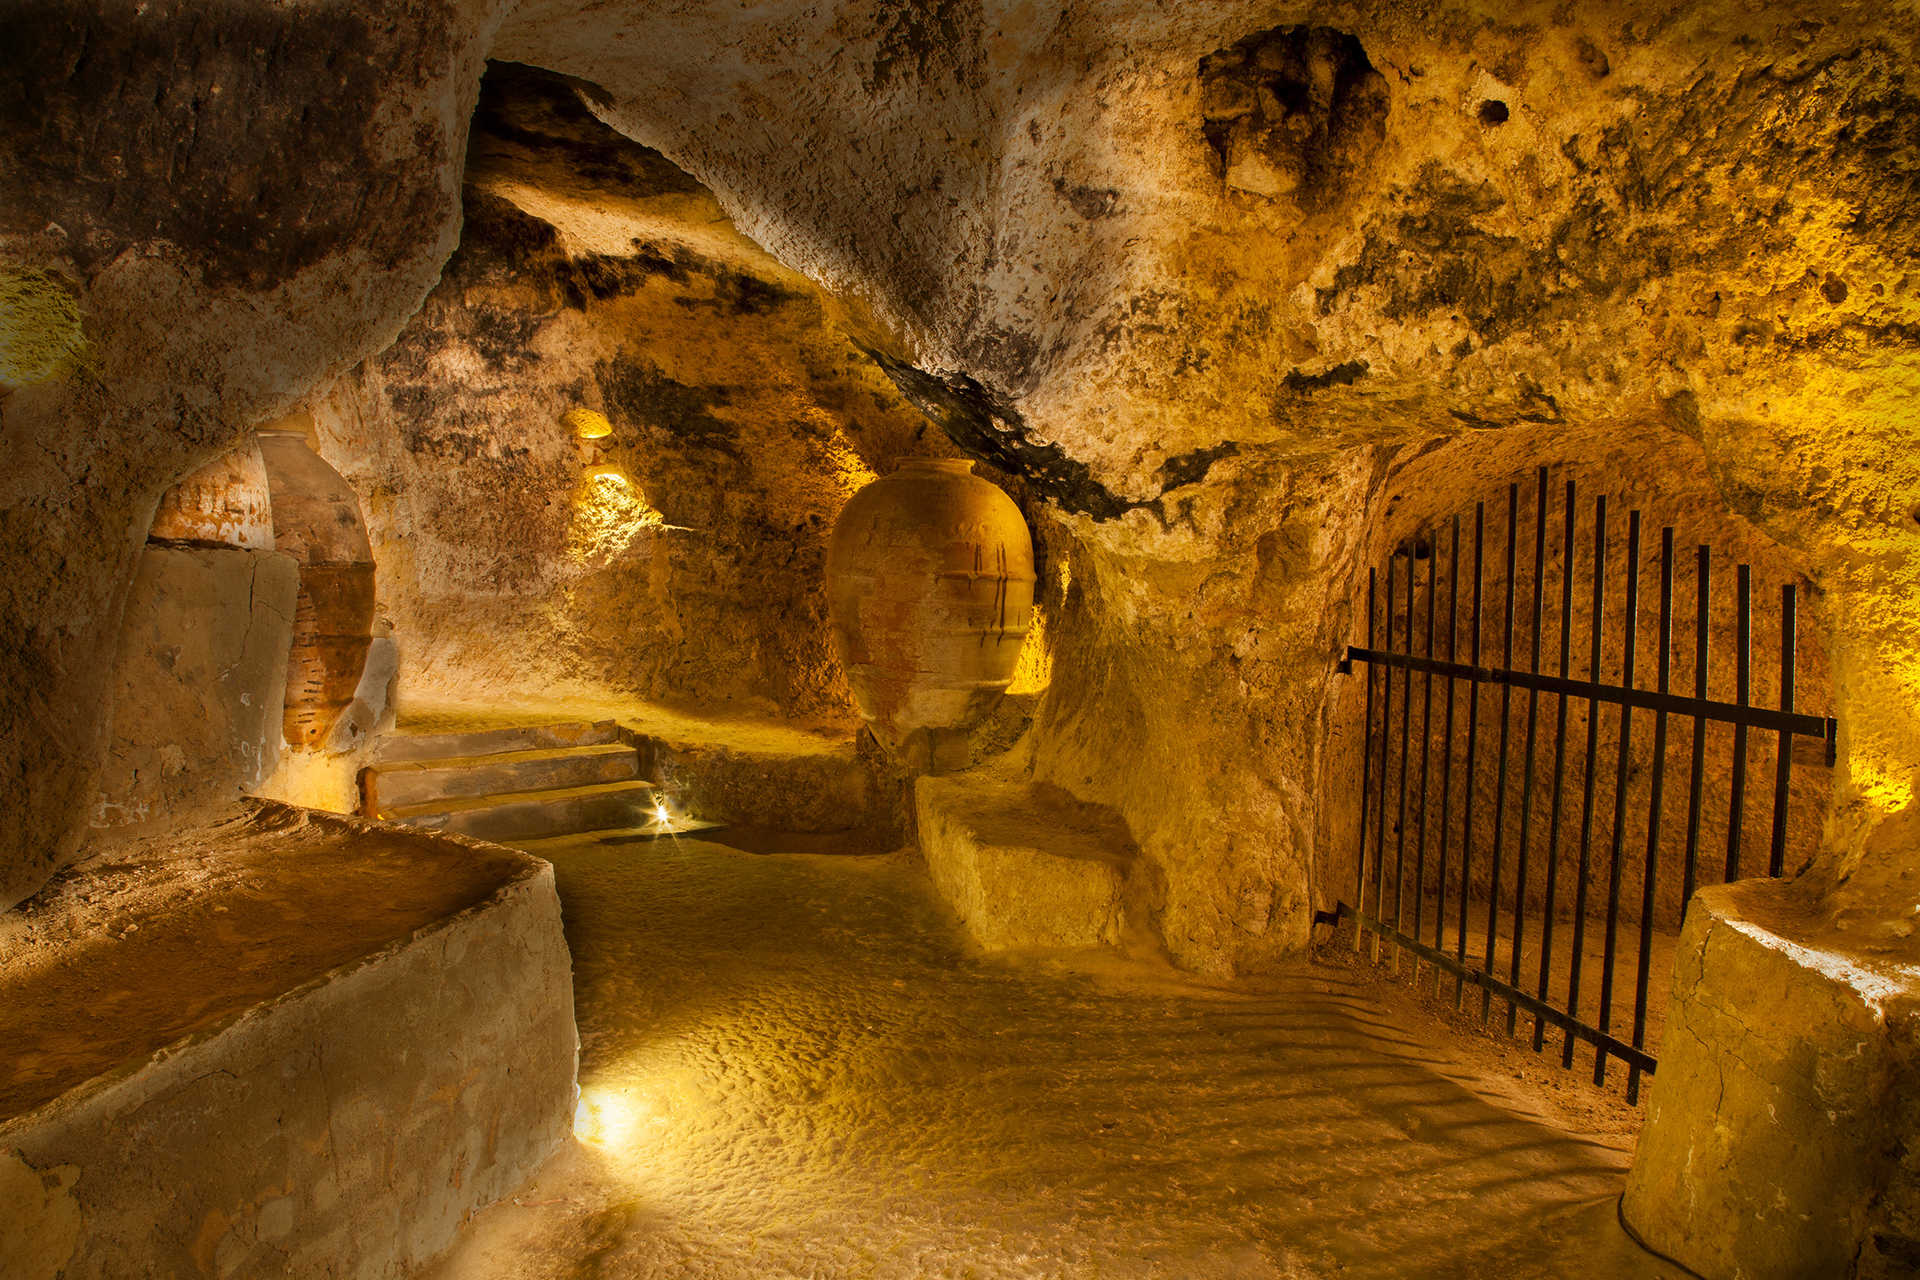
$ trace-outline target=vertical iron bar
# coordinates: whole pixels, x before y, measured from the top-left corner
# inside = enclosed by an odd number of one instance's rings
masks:
[[[1557,696],[1554,767],[1547,852],[1547,880],[1542,921],[1541,955],[1537,993],[1542,1002],[1550,999],[1552,938],[1557,902],[1558,872],[1558,840],[1561,825],[1566,743],[1570,698],[1565,693]],[[1569,479],[1565,486],[1558,675],[1565,680],[1570,672],[1577,514],[1575,483]],[[1544,1046],[1544,1018],[1535,1017],[1532,1047],[1537,1054]]]
[[[1519,989],[1523,958],[1526,897],[1535,770],[1535,745],[1538,723],[1538,690],[1528,689],[1520,821],[1520,841],[1517,860],[1509,984]],[[1540,658],[1548,474],[1546,466],[1537,469],[1530,625],[1529,674],[1538,674]],[[1517,1020],[1517,1006],[1509,1000],[1507,1007],[1506,1034],[1513,1036]]]
[[[1356,910],[1364,912],[1366,900],[1367,862],[1367,820],[1369,816],[1373,749],[1373,709],[1376,678],[1375,663],[1367,662],[1366,667],[1366,702],[1363,720],[1363,768],[1357,865],[1358,872],[1355,904]],[[1377,586],[1375,570],[1369,566],[1367,602],[1367,648],[1376,649]],[[1354,950],[1360,952],[1365,931],[1355,921],[1353,942]]]
[[[1775,774],[1775,792],[1769,874],[1777,878],[1783,874],[1787,834],[1792,738],[1791,731],[1784,729],[1780,732]],[[1794,709],[1796,630],[1796,588],[1788,583],[1782,587],[1780,708],[1791,713]]]
[[[1490,882],[1484,962],[1484,972],[1497,977],[1497,926],[1501,897],[1501,879],[1505,824],[1505,802],[1508,785],[1512,685],[1502,681],[1500,693],[1500,723],[1494,811],[1495,826],[1489,868]],[[1518,492],[1518,483],[1509,483],[1505,575],[1502,669],[1511,671],[1513,663]],[[1491,1012],[1492,989],[1483,986],[1480,1016],[1484,1024]]]
[[[1695,888],[1703,797],[1706,720],[1696,715],[1694,719],[1681,907],[1683,920]],[[1697,547],[1694,696],[1703,700],[1708,697],[1710,614],[1710,550],[1705,544]]]
[[[1668,713],[1662,709],[1656,713],[1650,781],[1647,845],[1644,864],[1632,1044],[1644,1049],[1651,962],[1651,942],[1656,904],[1656,887],[1665,774]],[[1663,527],[1659,592],[1659,623],[1658,692],[1665,694],[1671,689],[1672,608],[1674,556],[1673,528]],[[1626,1099],[1630,1106],[1638,1101],[1641,1072],[1638,1065],[1630,1066]]]
[[[1393,668],[1389,663],[1382,670],[1381,756],[1378,780],[1374,870],[1375,899],[1373,915],[1376,920],[1384,920],[1384,863],[1387,808],[1387,782],[1390,768]],[[1387,647],[1391,649],[1393,638],[1392,611],[1393,604],[1394,558],[1389,554],[1386,565],[1385,583],[1382,598],[1385,609],[1385,638]],[[1376,964],[1380,956],[1380,937],[1375,933],[1370,954]]]
[[[1456,681],[1450,677],[1444,684],[1444,717],[1441,785],[1440,846],[1438,851],[1435,949],[1444,951],[1444,940],[1450,831],[1453,742],[1455,719]],[[1451,518],[1449,564],[1449,618],[1447,632],[1447,661],[1457,661],[1458,602],[1460,543],[1460,520],[1457,514]],[[1434,971],[1437,996],[1441,971],[1436,967]]]
[[[1456,948],[1458,961],[1464,966],[1466,957],[1473,835],[1472,819],[1475,787],[1479,681],[1477,675],[1469,679],[1469,697],[1465,789],[1463,799],[1463,840],[1460,859],[1462,884],[1458,913]],[[1479,670],[1481,654],[1483,562],[1485,503],[1477,503],[1475,513],[1473,599],[1471,615],[1470,662],[1475,671]],[[1461,1007],[1464,993],[1464,978],[1456,974],[1454,1004],[1456,1010]]]
[[[1730,782],[1730,810],[1725,878],[1728,883],[1738,879],[1743,822],[1748,742],[1748,726],[1742,721],[1734,725],[1733,755]],[[1737,569],[1736,672],[1736,702],[1743,708],[1751,704],[1750,676],[1751,627],[1750,566],[1742,564]]]
[[[1601,986],[1598,1014],[1598,1029],[1604,1033],[1610,1031],[1617,946],[1617,934],[1629,781],[1632,721],[1630,704],[1621,705],[1610,853]],[[1636,647],[1640,538],[1640,511],[1630,511],[1623,625],[1623,667],[1620,685],[1624,688],[1634,688]],[[1596,1048],[1594,1084],[1604,1084],[1608,1051],[1602,1046]]]
[[[1570,960],[1567,1014],[1577,1017],[1584,946],[1587,889],[1589,877],[1599,710],[1598,702],[1588,699],[1581,827],[1578,850],[1572,946]],[[1590,619],[1590,682],[1599,683],[1601,673],[1606,552],[1606,497],[1602,495],[1595,500],[1595,532]],[[1575,1037],[1569,1029],[1563,1045],[1563,1067],[1572,1067]]]
[[[1432,720],[1432,672],[1423,674],[1423,717],[1419,779],[1419,818],[1416,843],[1415,888],[1411,934],[1414,939],[1421,940],[1424,907],[1425,863],[1429,802],[1429,773]],[[1427,611],[1423,655],[1431,661],[1434,654],[1438,547],[1436,534],[1428,543]],[[1419,961],[1415,960],[1415,974],[1417,979]]]
[[[1405,867],[1407,782],[1408,778],[1410,747],[1412,672],[1406,672],[1402,682],[1401,723],[1395,867],[1395,908],[1393,926],[1397,934],[1402,928],[1404,871]],[[1414,566],[1410,545],[1407,553],[1404,633],[1406,654],[1414,651],[1412,633],[1414,614]],[[1394,968],[1398,971],[1402,950],[1395,947]]]

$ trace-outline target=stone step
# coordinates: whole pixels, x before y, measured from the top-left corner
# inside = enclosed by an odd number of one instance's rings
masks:
[[[653,808],[655,791],[651,784],[637,779],[582,786],[456,798],[395,807],[384,813],[389,821],[454,832],[478,839],[504,843],[576,832],[646,825]]]
[[[398,808],[448,799],[575,787],[640,778],[639,753],[629,744],[612,742],[580,746],[552,747],[457,758],[423,760],[378,764],[367,769],[361,779],[364,812],[383,817]]]
[[[410,732],[403,730],[382,738],[375,758],[380,765],[433,760],[447,760],[533,750],[606,744],[622,741],[618,725],[613,720],[563,722],[444,732]]]

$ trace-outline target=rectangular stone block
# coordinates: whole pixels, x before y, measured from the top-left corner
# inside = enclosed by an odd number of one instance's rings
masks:
[[[11,1280],[108,1280],[136,1275],[403,1277],[445,1249],[468,1214],[516,1189],[571,1133],[576,1055],[570,967],[550,865],[528,856],[425,832],[403,832],[261,805],[262,819],[335,844],[329,879],[348,879],[340,901],[362,903],[349,913],[310,891],[277,896],[242,869],[223,892],[171,897],[166,910],[205,921],[206,964],[220,965],[260,949],[321,954],[344,931],[378,929],[409,874],[447,879],[447,858],[485,863],[494,881],[463,890],[451,913],[419,921],[395,914],[399,936],[365,953],[73,1084],[46,1068],[105,1052],[114,1061],[116,1001],[193,1001],[234,981],[185,970],[153,974],[154,992],[130,991],[124,980],[66,1018],[40,1019],[33,1078],[14,1081],[8,1096],[29,1099],[64,1090],[0,1122],[0,1271]],[[169,932],[168,920],[153,916],[121,946]],[[286,837],[255,822],[240,834],[263,841]],[[152,947],[155,967],[180,953],[163,939]],[[61,991],[29,976],[29,992]],[[217,855],[205,874],[221,879]]]

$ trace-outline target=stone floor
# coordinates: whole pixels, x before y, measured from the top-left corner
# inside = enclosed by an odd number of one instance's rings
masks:
[[[1614,1215],[1628,1155],[1620,1138],[1598,1140],[1546,1123],[1504,1085],[1481,1080],[1444,1040],[1395,1029],[1350,974],[1311,967],[1257,986],[1205,987],[1165,971],[1115,966],[1105,972],[974,956],[904,856],[757,855],[685,839],[543,848],[556,864],[573,954],[582,1049],[576,1143],[517,1196],[474,1219],[435,1277],[1182,1277],[1644,1277],[1674,1274],[1628,1241]]]

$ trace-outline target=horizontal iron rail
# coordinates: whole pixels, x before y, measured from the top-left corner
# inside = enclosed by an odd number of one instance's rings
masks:
[[[1415,953],[1423,959],[1506,1000],[1583,1040],[1605,1050],[1607,1054],[1649,1075],[1656,1073],[1657,1060],[1644,1050],[1592,1027],[1533,995],[1487,973],[1460,962],[1456,957],[1410,937],[1341,901],[1333,914],[1338,919],[1353,919],[1357,925]]]
[[[1830,718],[1757,706],[1746,706],[1690,696],[1609,685],[1557,676],[1494,668],[1349,645],[1344,663],[1363,662],[1451,678],[1534,690],[1614,704],[1695,717],[1833,741],[1835,722]]]

